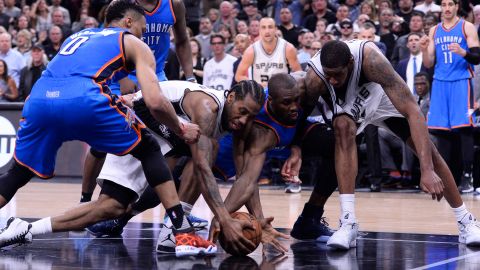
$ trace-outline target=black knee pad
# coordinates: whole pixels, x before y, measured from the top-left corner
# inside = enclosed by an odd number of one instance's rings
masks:
[[[173,180],[173,178],[168,166],[166,160],[161,152],[160,147],[158,143],[149,132],[145,130],[142,134],[142,139],[140,143],[130,152],[134,157],[141,161],[145,176],[148,182],[151,187],[155,187],[158,185],[168,181]]]
[[[107,153],[95,150],[96,149],[90,148],[90,152],[93,156],[97,158],[102,159],[106,157]]]
[[[103,182],[102,189],[100,193],[108,196],[114,199],[123,205],[125,209],[129,206],[129,204],[134,202],[137,197],[137,196],[136,192],[125,187],[108,180],[104,180]]]
[[[17,191],[20,188],[30,181],[30,179],[34,177],[34,173],[27,168],[21,165],[15,161],[12,165],[8,172],[0,176],[0,194],[8,201],[10,201]]]

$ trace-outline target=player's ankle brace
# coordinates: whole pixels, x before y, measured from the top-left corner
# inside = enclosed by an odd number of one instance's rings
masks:
[[[27,168],[21,165],[15,161],[7,173],[0,176],[0,195],[4,197],[8,201],[6,202],[10,201],[17,191],[20,188],[30,181],[30,179],[34,177],[34,173]]]

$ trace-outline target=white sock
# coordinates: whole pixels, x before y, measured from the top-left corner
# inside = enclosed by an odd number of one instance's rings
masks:
[[[185,202],[180,201],[180,203],[182,206],[184,212],[186,216],[189,216],[191,212],[193,206],[192,205]]]
[[[30,233],[35,236],[36,235],[44,234],[53,232],[52,231],[52,228],[51,217],[47,217],[31,223],[32,226],[30,230]]]
[[[341,209],[342,213],[341,219],[344,220],[349,220],[355,222],[356,219],[355,214],[355,194],[340,194]]]
[[[465,204],[463,203],[460,207],[456,208],[452,208],[453,211],[456,217],[456,219],[457,221],[462,223],[463,224],[467,224],[474,221],[475,219],[473,215],[467,210]]]

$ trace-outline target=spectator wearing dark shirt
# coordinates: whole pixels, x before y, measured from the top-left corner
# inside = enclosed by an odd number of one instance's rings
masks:
[[[53,27],[49,30],[48,37],[49,40],[48,45],[45,46],[45,54],[46,54],[49,61],[50,61],[55,57],[59,50],[61,46],[63,39],[63,33],[60,27],[56,26],[51,26]]]
[[[3,1],[0,1],[0,26],[3,26],[7,31],[9,28],[10,23],[11,19],[10,16],[6,15],[4,12],[5,8],[4,3]]]
[[[301,29],[299,26],[293,24],[292,19],[292,14],[289,8],[285,7],[281,9],[280,14],[280,23],[281,23],[278,27],[278,28],[282,33],[283,38],[289,42],[295,47],[298,47],[299,43],[298,39],[299,33]]]
[[[62,11],[63,10],[57,9],[52,12],[52,24],[57,26],[61,28],[63,35],[64,39],[65,38],[69,37],[72,33],[70,26],[66,25],[64,19],[64,15]]]
[[[40,45],[34,45],[31,50],[31,61],[27,62],[27,66],[22,69],[20,73],[19,97],[19,101],[25,101],[26,97],[30,94],[32,88],[35,83],[41,75],[42,71],[46,69],[46,66],[48,62],[43,49]]]
[[[315,13],[308,15],[305,19],[304,23],[304,27],[308,29],[312,32],[314,32],[315,31],[316,25],[318,19],[323,18],[327,20],[328,24],[331,24],[336,22],[337,20],[335,15],[336,14],[331,11],[327,9],[327,0],[313,0],[312,5],[314,5],[316,10]]]
[[[396,15],[397,15],[403,18],[406,24],[408,24],[409,23],[412,16],[413,8],[413,1],[411,0],[399,0],[398,3],[398,9],[396,13]]]

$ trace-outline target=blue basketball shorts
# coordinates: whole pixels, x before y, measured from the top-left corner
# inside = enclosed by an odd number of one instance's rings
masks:
[[[427,118],[428,128],[430,129],[449,130],[459,128],[473,126],[472,116],[474,104],[473,91],[473,83],[471,79],[461,79],[463,80],[447,81],[434,80],[432,86],[430,102],[430,109]]]
[[[41,78],[35,85],[31,95],[24,105],[16,142],[15,155],[16,161],[32,170],[35,174],[42,178],[49,178],[53,176],[57,151],[65,141],[79,140],[85,142],[95,149],[99,151],[120,155],[128,154],[141,140],[141,129],[145,127],[140,121],[116,100],[114,96],[110,95],[108,90],[90,80],[82,79],[73,79],[63,80],[48,78]]]

